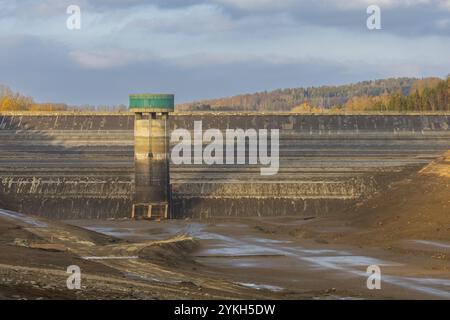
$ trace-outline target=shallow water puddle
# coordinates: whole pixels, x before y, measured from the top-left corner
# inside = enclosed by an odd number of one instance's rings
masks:
[[[123,237],[128,237],[135,236],[137,235],[132,228],[120,228],[98,227],[85,227],[85,229],[98,233],[106,235],[120,238]]]
[[[411,240],[415,243],[423,245],[437,248],[441,249],[445,249],[450,250],[450,244],[442,242],[431,241],[423,240]]]
[[[30,216],[23,214],[7,210],[0,209],[0,215],[4,217],[12,219],[21,221],[34,227],[41,228],[46,228],[49,226],[45,223],[41,222],[38,220]]]
[[[183,282],[182,280],[166,279],[160,279],[160,278],[144,276],[136,273],[127,272],[127,273],[123,274],[130,279],[135,280],[142,280],[148,282],[155,282],[171,284],[178,284]]]
[[[243,256],[241,257],[252,256],[280,256],[284,255],[284,252],[276,249],[266,248],[261,246],[248,244],[242,244],[237,247],[224,247],[222,246],[218,248],[214,248],[203,250],[201,256],[221,256],[236,257]]]
[[[284,290],[284,288],[278,286],[261,284],[247,283],[240,282],[236,284],[238,284],[242,286],[258,290],[267,290],[277,292]]]
[[[137,256],[85,256],[80,258],[87,260],[126,260],[135,259],[139,259],[139,257]]]
[[[324,256],[304,257],[300,258],[302,259],[311,262],[315,267],[320,268],[332,269],[343,270],[348,267],[368,266],[372,265],[385,266],[392,266],[398,264],[388,263],[381,260],[369,257],[363,256],[345,255],[347,256]]]
[[[203,239],[216,239],[213,243],[206,243],[207,248],[201,251],[201,262],[213,266],[247,269],[251,270],[252,268],[273,270],[273,273],[283,272],[288,264],[291,268],[306,268],[312,271],[317,270],[325,271],[333,270],[341,275],[345,274],[355,277],[368,278],[365,269],[371,265],[399,267],[403,264],[362,255],[356,255],[344,250],[322,249],[313,249],[301,247],[286,241],[273,241],[272,239],[248,237],[233,238],[216,234],[209,234]],[[450,280],[446,279],[402,277],[383,274],[382,282],[429,295],[449,299],[450,295]],[[273,285],[260,285],[253,283],[239,282],[239,284],[258,289],[283,288]],[[440,245],[446,248],[446,244],[436,243],[431,245]],[[365,286],[365,281],[361,281],[361,286]],[[227,258],[218,260],[217,258]]]
[[[386,275],[382,277],[382,281],[402,287],[407,289],[416,291],[446,299],[450,299],[450,280],[445,279],[427,278],[422,278],[402,277]]]

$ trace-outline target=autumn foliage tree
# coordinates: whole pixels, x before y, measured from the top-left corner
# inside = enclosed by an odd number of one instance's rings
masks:
[[[198,105],[208,105],[212,111],[289,111],[298,106],[304,103],[327,110],[333,108],[343,107],[348,101],[354,97],[376,97],[384,95],[391,95],[398,92],[403,95],[407,95],[413,90],[423,87],[430,86],[441,80],[437,78],[427,78],[423,79],[409,78],[393,78],[368,81],[364,81],[352,84],[333,86],[306,87],[279,89],[270,92],[266,91],[250,94],[245,94],[232,97],[227,97],[216,99],[199,101],[177,105],[177,110],[185,110],[198,111]]]
[[[347,111],[373,111],[414,112],[429,112],[450,111],[450,75],[446,80],[434,81],[434,80],[427,83],[421,83],[420,86],[415,87],[408,95],[404,95],[400,92],[395,93],[390,95],[384,94],[380,96],[370,97],[355,97],[349,100],[345,105],[344,109]]]
[[[291,112],[296,113],[321,113],[325,110],[323,108],[312,106],[311,104],[307,103],[303,103],[295,107],[291,110]]]
[[[435,112],[450,111],[450,76],[445,80],[437,80],[433,78],[422,81],[418,81],[412,88],[409,94],[405,95],[400,91],[390,94],[386,92],[377,96],[355,96],[351,98],[343,105],[334,106],[332,110],[351,112],[363,112],[367,111],[386,112]]]
[[[37,103],[30,97],[15,93],[8,88],[4,86],[0,86],[0,112],[3,111],[56,111],[67,110],[68,106],[64,104],[46,103]]]

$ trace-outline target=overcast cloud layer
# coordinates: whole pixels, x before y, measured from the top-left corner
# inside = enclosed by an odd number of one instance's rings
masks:
[[[160,0],[150,1],[128,0],[24,0],[18,1],[0,0],[0,82],[42,101],[55,101],[73,104],[111,104],[126,103],[128,93],[151,92],[174,92],[178,102],[280,88],[328,84],[338,84],[384,77],[413,76],[444,76],[450,73],[450,0],[211,0]],[[82,28],[78,32],[66,29],[66,7],[72,4],[80,5],[82,13]],[[366,8],[372,4],[380,5],[382,12],[382,30],[369,31],[366,27]]]

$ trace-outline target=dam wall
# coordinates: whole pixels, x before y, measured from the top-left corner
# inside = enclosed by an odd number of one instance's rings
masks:
[[[202,121],[203,129],[280,129],[280,168],[277,175],[261,177],[259,165],[170,165],[175,217],[254,216],[296,215],[307,216],[327,215],[372,195],[403,174],[419,169],[450,148],[450,115],[441,114],[425,115],[327,115],[203,113],[171,115],[169,122],[171,130],[179,128],[193,130],[194,121]],[[59,219],[102,218],[122,218],[130,216],[134,181],[133,140],[134,115],[127,113],[5,113],[0,115],[0,200],[7,209]]]

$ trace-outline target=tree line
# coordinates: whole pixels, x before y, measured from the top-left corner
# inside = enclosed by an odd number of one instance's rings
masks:
[[[443,111],[448,110],[448,92],[444,89],[448,88],[448,79],[430,78],[419,79],[411,78],[394,78],[369,81],[365,81],[347,85],[337,86],[327,86],[303,88],[280,89],[269,92],[262,92],[218,99],[206,100],[178,105],[176,110],[203,111],[283,111],[306,112],[353,111]]]
[[[86,105],[70,106],[64,103],[39,103],[34,101],[32,97],[26,96],[16,92],[14,92],[8,87],[0,84],[0,112],[5,111],[91,111],[95,112],[110,111],[126,111],[127,107],[124,105],[102,105],[98,106],[90,105]]]
[[[410,90],[409,94],[405,95],[400,92],[395,93],[390,95],[385,93],[381,95],[372,97],[368,96],[356,97],[352,97],[348,102],[343,105],[337,107],[349,111],[378,111],[382,112],[386,111],[397,112],[429,112],[450,111],[450,75],[445,80],[441,80],[428,82],[418,82]]]
[[[366,111],[389,112],[427,112],[450,111],[450,75],[445,80],[438,78],[426,78],[422,79],[406,78],[386,79],[360,82],[353,84],[338,86],[328,86],[304,88],[280,89],[268,92],[241,95],[233,97],[209,100],[177,105],[177,110],[182,111],[287,111],[306,113],[329,112],[357,112]],[[96,106],[90,105],[72,106],[62,103],[37,103],[30,97],[14,92],[6,86],[0,85],[0,111],[98,111],[126,111],[127,107],[123,105],[110,105]]]
[[[0,111],[56,111],[67,110],[68,106],[64,104],[50,103],[36,103],[31,97],[23,95],[19,93],[14,92],[9,88],[5,86],[0,86]]]

